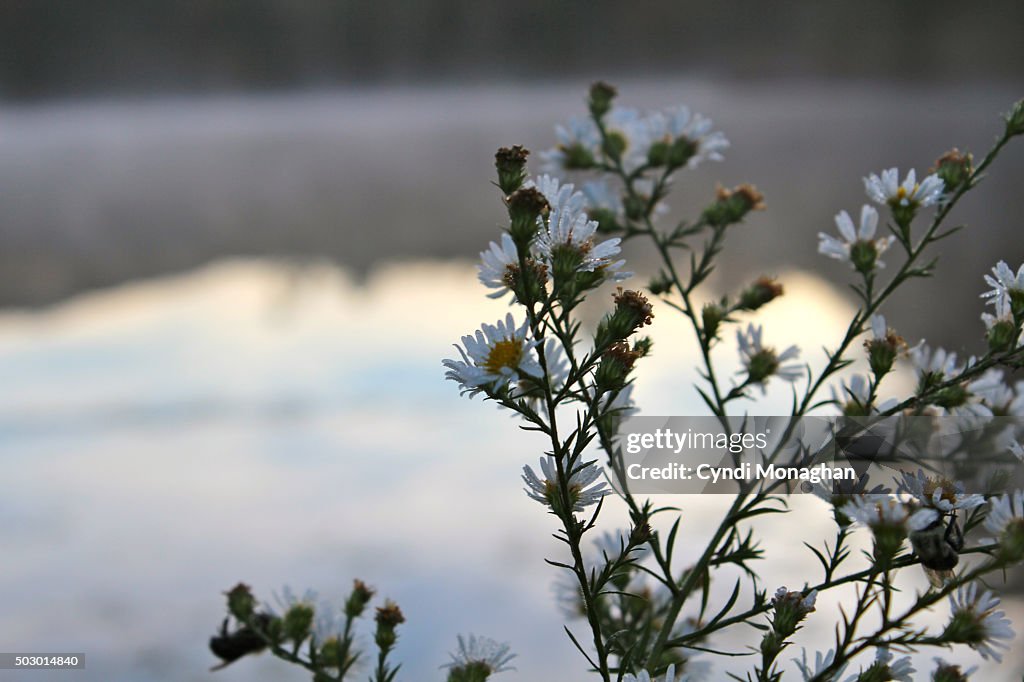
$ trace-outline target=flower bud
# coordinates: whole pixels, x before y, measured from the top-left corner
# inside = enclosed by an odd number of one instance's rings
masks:
[[[366,607],[376,592],[360,580],[356,579],[353,584],[353,589],[345,603],[344,610],[346,617],[354,619],[362,615]]]
[[[652,322],[653,314],[651,305],[643,294],[632,290],[624,290],[618,286],[617,293],[613,294],[616,308],[602,320],[595,335],[595,347],[602,348],[613,342],[624,339],[640,328]]]
[[[621,159],[622,155],[628,147],[628,141],[624,135],[616,131],[607,131],[602,148],[604,152],[610,159],[615,160]]]
[[[1015,103],[1011,110],[1006,117],[1006,126],[1007,134],[1011,136],[1024,134],[1024,98]]]
[[[642,355],[637,350],[631,349],[629,345],[623,341],[614,342],[602,355],[602,359],[595,373],[595,381],[600,392],[622,389],[636,361]]]
[[[651,280],[647,287],[653,295],[659,295],[670,292],[672,288],[672,282],[666,273],[661,272]]]
[[[511,224],[509,231],[511,237],[520,253],[525,253],[538,230],[537,218],[548,210],[549,205],[546,198],[540,191],[533,187],[518,189],[506,198]]]
[[[647,161],[650,166],[655,167],[665,166],[668,162],[670,151],[670,143],[664,140],[657,140],[650,145],[648,152]]]
[[[681,136],[673,141],[670,147],[668,148],[667,161],[668,166],[673,169],[679,168],[687,164],[690,159],[698,152],[699,148],[698,143],[685,136]]]
[[[885,337],[879,338],[873,338],[863,342],[868,354],[870,368],[876,377],[876,381],[880,379],[891,370],[896,359],[900,353],[906,350],[907,346],[905,340],[891,329],[887,329]]]
[[[520,145],[509,147],[500,147],[495,156],[495,164],[498,176],[498,186],[506,196],[511,194],[521,187],[526,177],[526,160],[530,152]]]
[[[706,303],[702,309],[702,321],[706,342],[709,344],[714,340],[718,338],[718,333],[721,322],[727,319],[727,312],[724,305],[713,303]]]
[[[405,622],[405,618],[397,604],[387,599],[383,607],[378,607],[375,619],[377,624],[375,635],[375,641],[380,649],[388,649],[392,647],[397,639],[395,630],[398,625]]]
[[[310,604],[301,602],[291,606],[285,614],[282,620],[282,632],[285,639],[298,643],[303,641],[309,636],[314,618],[315,614],[314,609]]]
[[[785,587],[781,587],[776,592],[772,600],[774,611],[772,622],[772,630],[784,639],[796,632],[800,623],[807,615],[815,610],[815,603],[817,594],[817,590],[812,590],[805,596],[802,591],[787,591]]]
[[[243,583],[240,583],[226,593],[227,598],[228,610],[237,620],[244,622],[248,621],[254,614],[256,601],[249,586]]]
[[[935,173],[944,181],[946,192],[953,192],[965,184],[970,178],[973,168],[973,159],[971,154],[962,154],[956,147],[943,154],[935,163]]]
[[[763,195],[751,185],[743,184],[729,190],[719,186],[716,191],[716,200],[706,208],[703,214],[703,220],[709,225],[716,227],[724,227],[741,221],[751,210],[764,210]]]
[[[344,648],[337,637],[330,637],[320,645],[319,657],[319,661],[324,667],[331,668],[339,668],[343,665]]]
[[[617,95],[617,91],[613,86],[601,81],[593,83],[589,92],[588,106],[590,113],[597,119],[602,118],[611,108],[612,102]]]
[[[754,311],[783,294],[784,290],[782,285],[777,283],[776,279],[765,276],[761,276],[754,283],[740,294],[739,309],[745,310]]]

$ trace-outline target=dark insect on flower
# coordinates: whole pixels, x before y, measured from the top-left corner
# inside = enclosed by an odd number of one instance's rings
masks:
[[[244,624],[233,632],[229,632],[228,625],[229,619],[225,618],[218,634],[210,638],[209,645],[211,652],[223,662],[213,667],[211,671],[218,670],[247,655],[261,652],[267,645],[263,638],[252,628]],[[266,614],[258,614],[254,617],[258,628],[265,629],[272,617]]]
[[[959,560],[959,552],[963,549],[964,543],[963,533],[958,522],[955,510],[948,516],[948,522],[944,523],[946,516],[942,515],[923,529],[910,531],[909,538],[914,552],[918,557],[931,584],[935,587],[942,587],[952,576],[952,572]]]

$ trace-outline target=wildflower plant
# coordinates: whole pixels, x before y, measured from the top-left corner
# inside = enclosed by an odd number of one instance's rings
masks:
[[[491,297],[507,299],[510,313],[463,336],[456,357],[444,360],[445,375],[465,395],[491,401],[514,414],[537,439],[539,467],[523,463],[524,493],[555,519],[560,552],[546,561],[557,571],[565,615],[583,622],[566,624],[564,631],[594,677],[604,681],[697,679],[719,657],[750,656],[741,680],[837,680],[909,680],[917,672],[906,654],[930,647],[973,651],[998,661],[1014,633],[985,579],[1024,559],[1024,522],[1020,491],[985,497],[932,470],[907,473],[894,489],[854,487],[824,493],[836,522],[833,538],[804,543],[822,571],[789,588],[763,585],[756,565],[768,556],[755,534],[754,520],[788,510],[779,487],[741,483],[718,521],[700,520],[710,539],[698,546],[679,511],[632,492],[619,435],[624,421],[638,410],[632,399],[636,369],[653,350],[646,331],[664,315],[679,314],[686,322],[701,362],[695,390],[714,419],[730,432],[770,383],[785,385],[793,396],[784,431],[789,436],[806,415],[830,412],[882,424],[897,416],[965,419],[1024,416],[1024,384],[1009,385],[1008,375],[1023,365],[1024,274],[1001,261],[983,280],[991,289],[981,295],[993,308],[978,326],[979,354],[964,361],[943,349],[907,344],[882,309],[905,284],[936,273],[935,244],[962,228],[946,226],[952,209],[975,188],[1011,139],[1024,134],[1024,101],[1015,104],[992,148],[979,159],[952,149],[926,174],[890,168],[863,178],[868,200],[856,220],[844,209],[833,218],[838,235],[819,233],[819,253],[850,265],[835,272],[856,294],[858,307],[816,371],[799,348],[754,319],[756,312],[784,294],[784,283],[763,275],[734,294],[706,297],[704,287],[730,237],[751,213],[767,206],[754,186],[718,187],[692,219],[664,225],[668,195],[689,169],[721,159],[729,140],[705,117],[684,108],[647,112],[617,106],[615,88],[597,82],[587,96],[588,115],[556,127],[557,146],[540,153],[542,174],[531,176],[526,148],[504,147],[495,154],[496,182],[507,215],[504,229],[481,254],[479,278]],[[316,629],[314,608],[297,623],[261,608],[241,585],[227,595],[234,630],[227,620],[218,640],[236,638],[236,649],[213,648],[226,663],[260,647],[314,672],[314,680],[341,680],[362,655],[353,648],[352,623],[362,610],[345,608],[343,624],[333,636]],[[449,680],[483,680],[509,668],[510,649],[485,638],[462,638],[446,669]],[[389,604],[378,610],[376,682],[389,682],[398,670],[389,663],[401,612]],[[952,461],[982,438],[994,439],[1012,462],[1022,458],[1019,427],[994,433],[979,429],[945,450]],[[626,268],[625,248],[642,240],[652,245],[660,263],[643,288]],[[916,370],[916,388],[907,396],[881,398],[881,382],[904,365]],[[789,655],[808,623],[834,634],[830,650]],[[745,651],[724,651],[716,643],[721,633],[743,625],[758,633]],[[611,533],[601,514],[610,495],[620,499],[629,515],[629,528]],[[896,590],[897,575],[918,565],[932,576],[927,588]],[[736,336],[741,370],[730,377],[721,370],[723,340]],[[938,658],[931,679],[965,679],[973,670]],[[580,307],[587,300],[603,303],[605,313],[596,324],[586,325]],[[949,615],[944,627],[925,625],[922,615],[947,606]],[[821,599],[832,592],[843,599],[837,612],[820,608]],[[853,552],[855,533],[871,539],[871,552]],[[787,455],[781,445],[761,452],[766,463]],[[859,359],[868,370],[845,378],[839,374]],[[725,580],[731,584],[723,600],[711,585]]]

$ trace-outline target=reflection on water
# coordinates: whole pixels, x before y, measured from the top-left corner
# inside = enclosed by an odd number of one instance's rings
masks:
[[[219,592],[243,578],[265,596],[285,582],[340,600],[353,577],[364,578],[401,604],[408,617],[398,649],[407,680],[435,680],[457,633],[473,631],[511,642],[520,655],[514,680],[583,679],[579,658],[561,632],[561,618],[549,595],[554,574],[541,557],[558,555],[551,518],[520,491],[519,468],[535,460],[541,446],[488,404],[460,399],[438,364],[459,334],[505,313],[504,303],[483,299],[470,266],[423,263],[379,269],[360,287],[332,267],[296,269],[269,262],[233,260],[182,276],[85,296],[47,312],[0,316],[0,443],[0,541],[5,548],[1,587],[0,643],[5,650],[59,650],[87,652],[86,680],[305,680],[306,676],[264,655],[210,676],[205,642],[222,614]],[[770,342],[800,342],[814,366],[846,308],[836,293],[808,275],[783,274],[788,295],[765,310]],[[638,396],[648,415],[700,411],[691,388],[693,351],[684,327],[666,311],[656,311],[654,357],[644,364]],[[791,516],[775,520],[764,573],[766,586],[793,585],[816,578],[810,556],[783,527],[798,523],[801,537],[823,537],[832,523],[820,502],[800,498]],[[706,532],[703,519],[724,505],[709,497],[670,500],[683,508],[687,544],[699,543]],[[798,641],[827,647],[829,632],[811,628]],[[784,389],[770,392],[768,412],[784,409],[789,397]],[[721,639],[724,648],[740,649],[750,633],[746,630]],[[622,508],[608,507],[605,527],[626,525]],[[731,349],[721,350],[723,377],[736,367]]]

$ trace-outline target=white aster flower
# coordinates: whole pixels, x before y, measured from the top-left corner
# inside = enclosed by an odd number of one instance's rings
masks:
[[[516,328],[512,315],[508,314],[505,319],[494,325],[485,324],[472,336],[468,335],[461,337],[464,348],[456,345],[463,360],[445,359],[442,364],[449,369],[445,374],[445,378],[458,382],[464,394],[474,395],[484,390],[497,391],[519,377],[520,373],[535,377],[542,377],[542,371],[535,357],[534,349],[538,342],[527,340],[528,331],[526,320],[520,327]]]
[[[893,662],[894,656],[886,646],[881,646],[876,649],[876,657],[874,662],[867,670],[858,675],[851,676],[846,682],[855,682],[861,679],[883,679],[895,682],[913,682],[912,675],[915,671],[910,656],[905,656]]]
[[[466,639],[461,634],[457,636],[458,651],[450,654],[452,661],[440,667],[451,669],[455,668],[464,669],[476,667],[486,669],[487,675],[516,669],[507,665],[517,655],[510,652],[510,645],[506,643],[500,643],[486,637],[478,637],[472,634]]]
[[[821,651],[815,652],[815,660],[812,668],[807,659],[807,651],[804,647],[800,659],[793,659],[806,682],[812,679],[819,679],[819,677],[825,670],[831,666],[835,658],[835,650],[829,649],[824,655]],[[837,670],[824,679],[828,682],[834,682],[838,680],[849,663],[844,662]]]
[[[849,214],[844,210],[837,214],[834,219],[841,238],[840,239],[819,231],[819,253],[834,259],[850,263],[857,270],[868,271],[876,266],[881,268],[886,266],[878,257],[888,249],[896,238],[892,236],[875,238],[878,222],[878,213],[872,206],[864,205],[861,210],[859,226],[855,226]]]
[[[720,161],[724,158],[721,152],[729,147],[729,141],[721,131],[711,131],[713,125],[710,119],[698,113],[691,113],[688,107],[682,106],[651,114],[649,118],[649,127],[652,138],[670,144],[678,140],[684,139],[693,145],[693,153],[686,162],[686,167],[693,169],[705,160]]]
[[[572,213],[577,213],[583,210],[586,203],[586,199],[583,193],[576,190],[574,183],[562,183],[558,178],[548,174],[544,174],[534,180],[528,180],[523,187],[534,187],[547,199],[550,209]]]
[[[652,141],[650,123],[648,118],[644,116],[636,109],[623,107],[615,107],[604,117],[604,126],[609,137],[616,138],[624,144],[620,159],[624,171],[629,174],[647,162],[649,148]]]
[[[555,127],[557,147],[540,153],[542,171],[548,173],[557,173],[581,168],[579,155],[584,156],[583,162],[589,160],[589,164],[581,165],[586,168],[600,158],[601,140],[600,131],[589,117],[573,117],[564,125],[560,124]]]
[[[995,305],[997,309],[997,316],[1001,316],[1000,309],[1011,309],[1014,299],[1024,302],[1024,264],[1021,265],[1015,274],[1006,262],[1001,260],[992,269],[993,274],[984,276],[985,282],[993,289],[981,294],[981,298],[988,299],[988,303]]]
[[[903,183],[899,183],[899,173],[897,168],[891,168],[882,172],[881,177],[871,173],[864,181],[866,191],[869,197],[876,202],[883,205],[909,207],[925,207],[938,203],[944,190],[944,182],[935,174],[928,175],[920,183],[916,183],[916,175],[913,169],[909,171]]]
[[[558,143],[555,148],[541,153],[542,171],[548,173],[556,173],[575,170],[586,170],[604,158],[603,143],[600,131],[592,119],[576,117],[568,121],[566,125],[558,125],[555,130]],[[636,109],[615,107],[604,118],[603,123],[607,134],[618,142],[622,149],[620,160],[625,171],[630,173],[646,163],[650,140],[649,123]]]
[[[1024,462],[1024,448],[1018,440],[1013,440],[1009,445],[1009,450],[1016,458],[1019,462]]]
[[[637,675],[627,674],[623,677],[623,682],[684,682],[684,676],[677,677],[675,671],[675,664],[671,664],[666,670],[664,676],[653,677],[645,670],[640,671]]]
[[[969,510],[984,504],[985,500],[983,496],[978,494],[965,494],[963,484],[941,477],[933,478],[925,475],[920,468],[915,474],[901,471],[902,479],[898,486],[898,492],[909,494],[926,507],[930,507],[944,513],[960,509]]]
[[[585,507],[599,502],[609,491],[605,482],[594,483],[602,474],[602,470],[594,461],[584,466],[577,465],[569,477],[568,485],[570,502],[573,512],[582,512]],[[526,484],[525,492],[531,498],[554,509],[561,504],[558,483],[558,471],[552,457],[545,456],[540,458],[540,469],[542,477],[538,476],[529,465],[524,466],[522,479]]]
[[[478,277],[483,286],[499,290],[487,295],[491,298],[499,298],[509,292],[514,278],[519,269],[519,259],[517,249],[509,234],[503,233],[500,245],[494,242],[490,243],[488,250],[480,253],[481,262],[478,268]]]
[[[582,191],[588,212],[592,215],[596,211],[604,211],[614,217],[616,221],[620,222],[624,220],[625,214],[621,194],[617,191],[613,190],[607,181],[591,181],[583,184]]]
[[[854,521],[876,530],[886,527],[899,527],[915,531],[924,529],[939,519],[939,513],[933,509],[923,508],[912,513],[905,504],[894,498],[874,496],[856,496],[842,507],[842,512]]]
[[[1001,662],[1002,653],[996,649],[1008,649],[1015,635],[1010,622],[1005,616],[1004,612],[995,610],[1001,602],[988,590],[979,595],[975,582],[958,589],[956,595],[950,595],[952,617],[943,635],[951,642],[965,643],[980,653],[983,658],[992,658],[997,662]]]
[[[762,327],[749,324],[745,332],[737,330],[737,337],[741,359],[751,384],[760,384],[764,392],[767,380],[772,376],[777,376],[785,381],[794,382],[803,375],[803,368],[798,364],[782,364],[799,356],[799,347],[792,345],[778,355],[773,348],[764,346],[762,342]]]
[[[933,350],[923,342],[910,349],[910,358],[919,378],[923,379],[929,375],[933,375],[940,381],[945,381],[958,375],[962,370],[958,367],[956,353],[948,352],[939,346]]]
[[[991,533],[994,538],[999,538],[1010,524],[1014,524],[1024,521],[1024,491],[1018,490],[1010,494],[1005,494],[999,497],[995,497],[989,500],[990,507],[984,521],[984,528]]]
[[[978,666],[973,666],[965,670],[962,669],[959,664],[950,663],[939,657],[932,658],[936,664],[936,669],[933,673],[932,680],[939,680],[953,679],[958,680],[966,680],[977,671]],[[940,677],[940,675],[946,675],[946,677]]]
[[[566,262],[577,272],[591,272],[600,271],[615,281],[622,281],[633,273],[620,272],[620,268],[625,264],[625,260],[613,260],[620,252],[620,238],[614,238],[595,244],[594,238],[598,225],[596,221],[590,220],[582,210],[574,210],[572,203],[559,207],[552,208],[546,220],[539,218],[541,229],[535,240],[535,249],[539,257],[556,276],[564,270]]]

